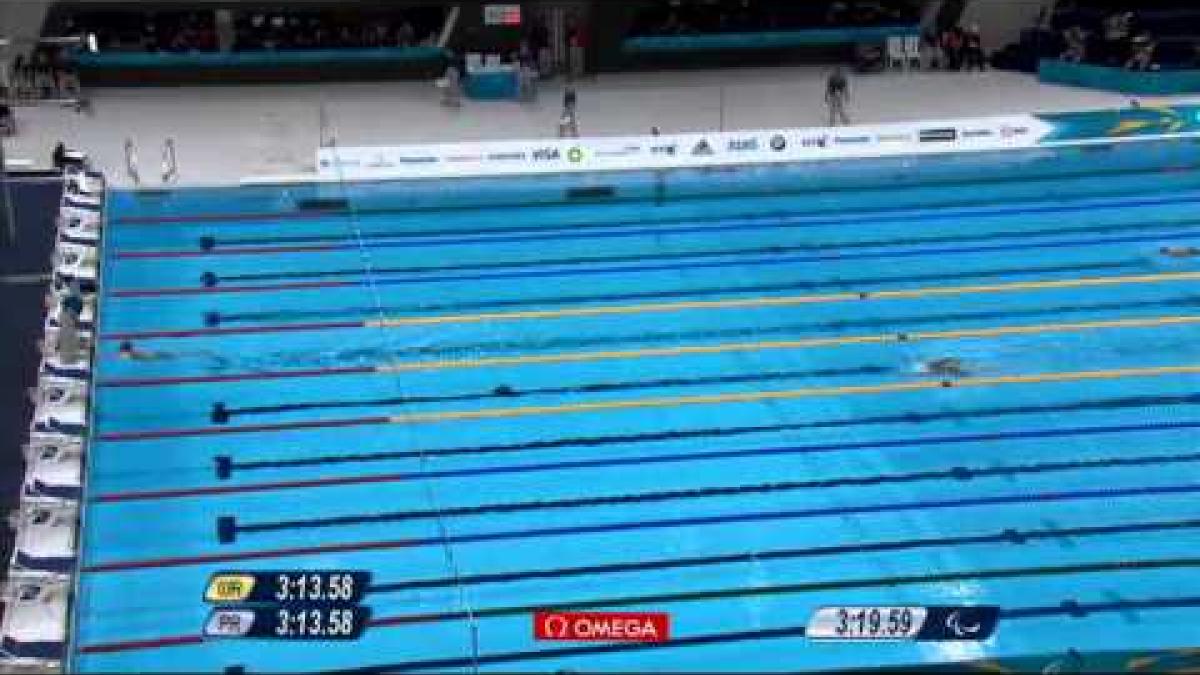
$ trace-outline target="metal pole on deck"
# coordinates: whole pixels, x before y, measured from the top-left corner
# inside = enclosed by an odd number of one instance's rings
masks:
[[[6,163],[3,138],[0,136],[0,196],[4,203],[4,212],[7,238],[9,245],[15,245],[17,236],[15,214]]]
[[[725,87],[721,86],[719,89],[719,130],[723,132],[725,124]]]

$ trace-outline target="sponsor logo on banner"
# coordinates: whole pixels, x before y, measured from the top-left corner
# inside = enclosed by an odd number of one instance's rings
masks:
[[[445,158],[447,162],[461,163],[462,162],[479,162],[484,159],[483,155],[452,155]]]
[[[812,137],[807,137],[800,140],[801,147],[806,148],[827,148],[829,140],[827,136],[816,136]]]
[[[498,153],[488,154],[487,159],[491,161],[522,161],[526,159],[526,154],[523,152],[502,152]]]
[[[1009,138],[1017,136],[1022,136],[1029,133],[1029,128],[1024,126],[1010,126],[1006,125],[1001,127],[1000,132],[1001,136],[1005,138]]]
[[[710,156],[714,154],[714,151],[710,143],[706,139],[702,139],[693,147],[691,155],[696,156]]]
[[[993,137],[995,133],[992,129],[967,129],[962,131],[962,136],[964,139],[969,138],[980,138]]]
[[[331,164],[330,160],[326,158],[319,159],[319,166],[322,168],[330,168]]]
[[[534,638],[540,640],[586,641],[603,642],[666,642],[670,640],[670,615],[660,612],[535,612],[533,616],[534,622]]]
[[[872,137],[869,135],[857,135],[853,136],[835,136],[835,143],[841,145],[854,145],[867,144],[872,141]]]
[[[396,156],[396,162],[402,164],[422,164],[435,163],[438,161],[436,157],[430,156]]]
[[[759,150],[759,139],[755,137],[731,139],[728,143],[727,148],[729,151],[738,152],[755,151]]]
[[[382,168],[395,167],[397,163],[388,161],[381,155],[376,155],[372,160],[365,165],[368,168]]]
[[[876,139],[881,143],[901,143],[910,142],[914,139],[911,133],[890,133],[886,134],[879,134]]]
[[[533,160],[538,161],[556,161],[561,159],[561,154],[559,149],[550,147],[552,148],[540,148],[533,151],[532,156]]]
[[[663,145],[651,146],[651,154],[656,155],[660,155],[675,156],[678,150],[678,146],[675,144],[667,144]]]
[[[777,152],[785,150],[787,146],[787,138],[782,134],[775,134],[770,139],[769,144],[772,150]]]
[[[920,142],[952,142],[957,140],[958,134],[956,129],[952,128],[940,128],[936,129],[924,129],[919,132],[919,138]]]
[[[642,147],[638,145],[630,145],[616,150],[599,150],[594,153],[598,157],[625,157],[635,155],[641,153]]]
[[[577,146],[569,149],[566,154],[568,160],[573,163],[578,163],[584,160],[584,150]]]

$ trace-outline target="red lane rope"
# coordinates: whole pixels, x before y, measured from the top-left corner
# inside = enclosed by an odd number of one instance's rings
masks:
[[[354,374],[370,374],[376,372],[376,368],[371,366],[356,366],[352,367],[332,367],[301,370],[250,372],[222,375],[208,375],[149,378],[119,378],[97,382],[97,386],[114,388],[131,387],[162,386],[189,384],[249,381]]]
[[[260,212],[221,214],[199,214],[177,215],[147,216],[127,216],[114,220],[119,224],[147,224],[172,223],[240,221],[247,220],[266,220],[281,219],[285,220],[316,219],[330,217],[331,213],[318,211],[280,211],[276,212]]]
[[[76,651],[81,654],[94,654],[153,649],[202,643],[205,639],[200,635],[180,635],[141,640],[103,643],[82,646]]]
[[[355,418],[320,420],[312,420],[253,425],[200,427],[159,429],[102,433],[96,437],[103,441],[131,441],[227,434],[280,431],[303,429],[348,427],[390,423],[393,419],[388,416],[370,416]]]
[[[320,245],[268,246],[215,248],[210,250],[161,250],[116,252],[115,259],[146,259],[203,257],[221,255],[245,255],[291,253],[326,252],[349,249],[345,244],[322,244]]]
[[[82,568],[82,573],[96,573],[185,566],[214,563],[223,563],[283,557],[393,549],[411,546],[413,539],[398,539],[286,548],[214,554],[169,557],[110,562],[86,566]]]
[[[254,326],[201,328],[151,331],[136,331],[112,333],[100,336],[100,340],[111,341],[162,338],[177,338],[277,332],[296,332],[366,327],[366,321],[358,320],[356,321],[324,322],[316,322]]]
[[[190,295],[298,290],[356,286],[364,285],[359,281],[343,281],[327,280],[321,281],[293,282],[264,285],[250,285],[199,287],[166,287],[160,288],[115,290],[110,294],[114,297],[124,298],[151,297],[173,295]]]
[[[109,503],[168,499],[233,494],[251,492],[317,487],[394,482],[410,479],[414,475],[406,473],[389,473],[280,481],[253,483],[241,485],[226,485],[191,488],[180,488],[168,490],[110,493],[94,497],[92,501],[98,503]]]

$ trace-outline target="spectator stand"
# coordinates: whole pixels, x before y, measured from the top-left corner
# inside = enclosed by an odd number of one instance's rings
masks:
[[[1045,23],[1027,30],[1020,44],[1011,46],[1001,55],[998,65],[1036,72],[1042,82],[1079,86],[1140,95],[1168,95],[1200,92],[1200,6],[1188,0],[1076,0],[1061,3]]]
[[[449,14],[445,6],[408,6],[398,9],[335,9],[265,10],[250,8],[144,12],[129,10],[90,11],[85,5],[75,12],[70,6],[59,10],[48,25],[71,26],[96,35],[99,48],[95,53],[75,52],[71,60],[85,84],[178,84],[184,82],[281,81],[345,79],[371,79],[399,76],[430,77],[440,70],[447,54],[438,42]]]
[[[866,44],[882,52],[889,39],[903,46],[908,39],[918,39],[921,34],[919,4],[905,0],[820,0],[802,3],[770,3],[759,0],[728,2],[702,2],[679,0],[664,0],[645,8],[634,17],[628,36],[621,42],[621,49],[628,59],[637,60],[674,55],[689,58],[705,54],[772,52],[799,54],[806,48],[814,53],[836,54],[829,49],[861,48]]]

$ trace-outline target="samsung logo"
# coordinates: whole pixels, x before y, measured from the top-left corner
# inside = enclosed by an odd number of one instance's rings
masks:
[[[956,129],[950,128],[943,128],[939,129],[928,129],[919,131],[919,140],[922,142],[951,142],[957,140],[958,135]]]
[[[743,138],[739,139],[733,139],[728,142],[728,150],[740,152],[743,151],[757,151],[759,148],[759,142],[757,138]]]
[[[623,157],[638,154],[641,150],[641,146],[626,146],[617,150],[604,150],[596,151],[595,154],[598,157]]]
[[[835,141],[837,144],[848,145],[865,144],[871,142],[872,137],[868,135],[861,135],[857,136],[841,136],[835,137]]]

